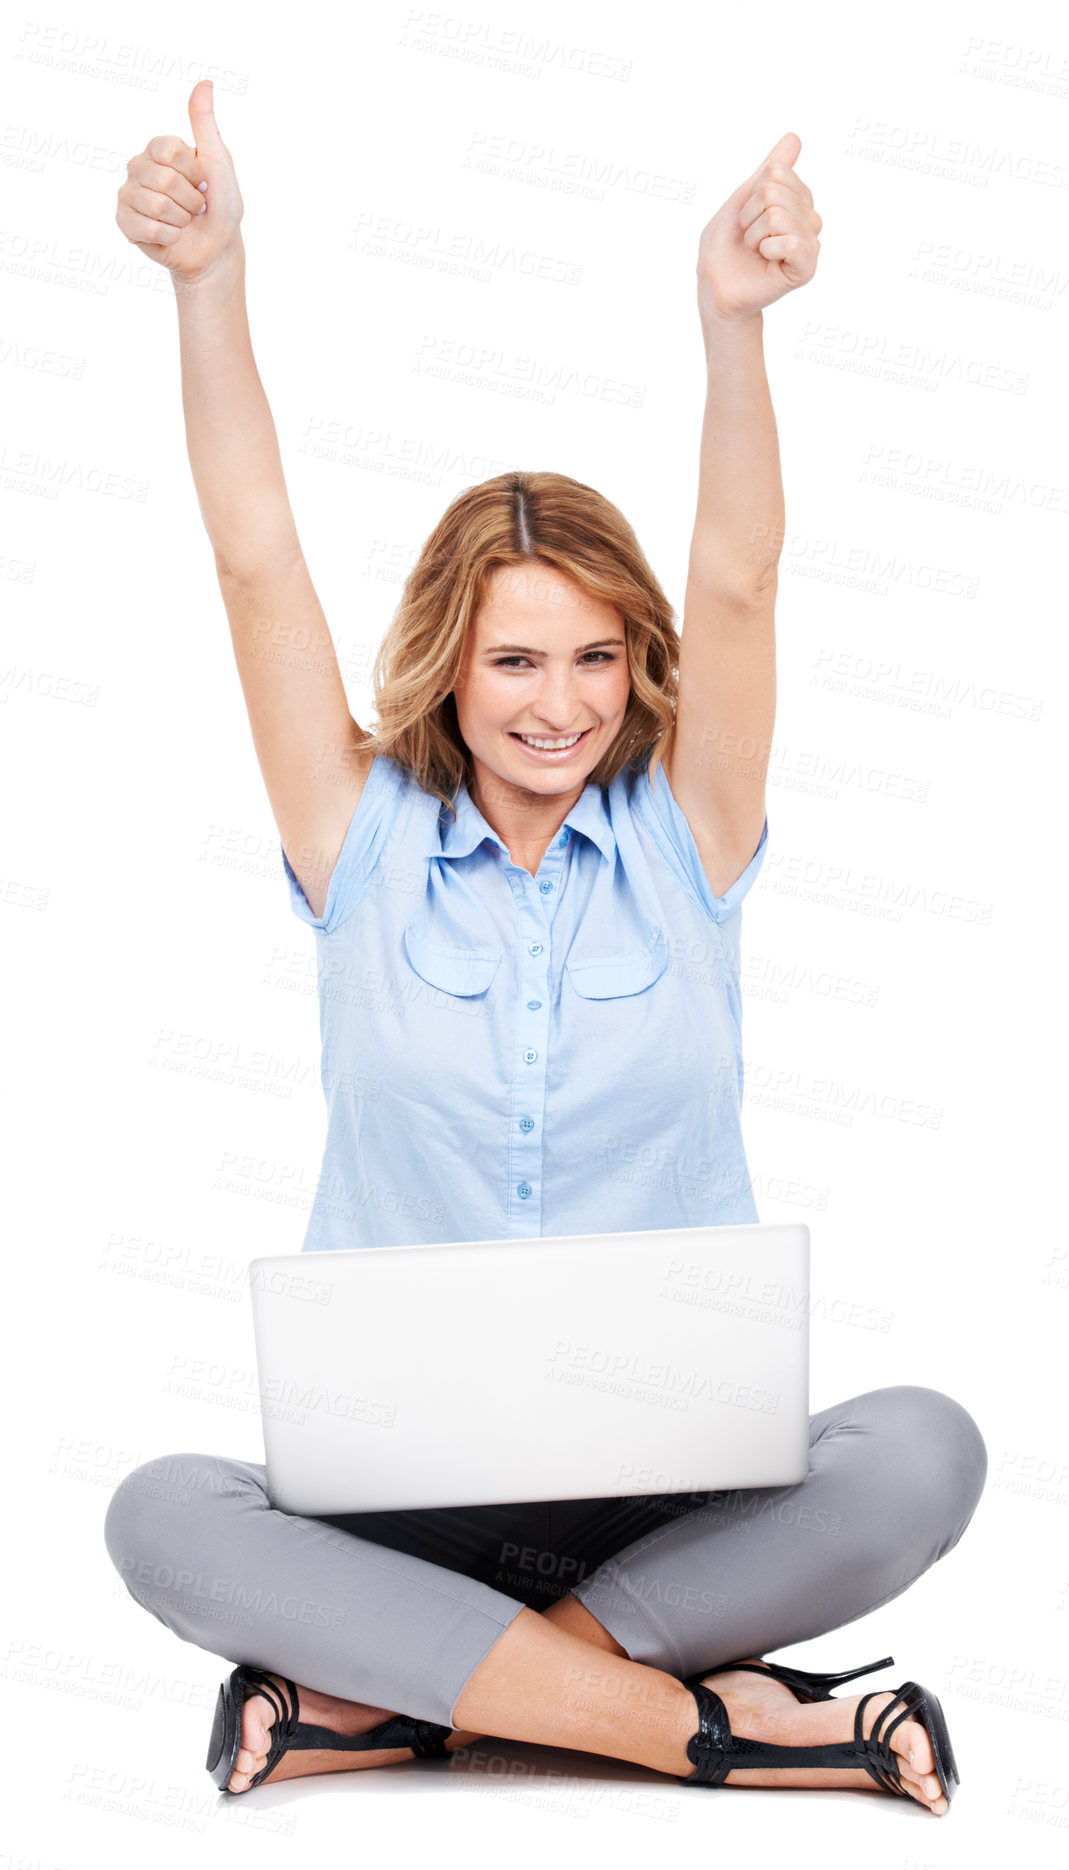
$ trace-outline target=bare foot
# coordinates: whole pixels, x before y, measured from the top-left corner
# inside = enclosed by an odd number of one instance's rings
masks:
[[[414,1758],[411,1747],[360,1751],[292,1750],[284,1754],[261,1785],[289,1778],[394,1764]],[[247,1791],[250,1781],[266,1764],[277,1711],[264,1694],[248,1694],[243,1706],[241,1743],[227,1790],[237,1793]],[[334,1698],[298,1684],[299,1719],[311,1725],[321,1725],[346,1735],[366,1733],[391,1717],[392,1711]],[[450,1751],[478,1737],[454,1730],[445,1743]],[[283,1706],[288,1705],[288,1693],[280,1677],[269,1673],[269,1679],[276,1683]]]
[[[701,1678],[724,1701],[733,1734],[782,1745],[802,1746],[852,1741],[855,1711],[862,1696],[811,1703],[798,1702],[789,1687],[774,1678],[742,1670],[731,1670]],[[937,1775],[929,1735],[917,1720],[901,1720],[889,1740],[904,1790],[939,1817],[949,1808]],[[846,1787],[876,1791],[882,1790],[860,1765],[857,1770],[828,1767],[730,1770],[723,1784],[731,1785]],[[863,1732],[867,1738],[882,1711],[894,1698],[893,1691],[874,1692],[863,1713]]]

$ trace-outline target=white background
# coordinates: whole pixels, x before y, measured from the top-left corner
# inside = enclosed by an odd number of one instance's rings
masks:
[[[187,1864],[191,1845],[242,1863],[449,1855],[580,1862],[603,1842],[620,1865],[767,1842],[768,1856],[942,1867],[1052,1855],[1069,1819],[1065,1435],[1058,1423],[1069,1270],[1059,1172],[1063,984],[1060,774],[1066,513],[1064,369],[1069,31],[1054,6],[726,7],[481,4],[453,15],[389,4],[363,16],[319,1],[261,12],[196,0],[178,11],[117,5],[12,14],[5,29],[2,524],[4,823],[0,909],[6,1005],[9,1530],[3,1705],[20,1759],[0,1865]],[[557,469],[598,487],[628,515],[673,604],[682,606],[705,382],[693,269],[701,226],[788,128],[825,227],[816,279],[765,313],[765,353],[779,429],[788,523],[778,585],[779,704],[768,791],[770,852],[744,913],[747,1148],[762,1220],[806,1220],[814,1238],[813,1409],[883,1383],[942,1388],[973,1412],[989,1447],[989,1485],[964,1540],[899,1600],[791,1659],[832,1670],[884,1652],[943,1698],[964,1782],[947,1819],[877,1795],[767,1791],[716,1799],[624,1763],[494,1741],[467,1768],[420,1765],[265,1787],[247,1800],[219,1801],[201,1765],[222,1663],[173,1637],[127,1597],[100,1536],[111,1488],[136,1464],[180,1447],[260,1456],[245,1264],[299,1247],[324,1140],[312,934],[293,919],[185,450],[173,288],[113,220],[127,158],[162,131],[192,137],[186,107],[193,83],[214,72],[217,119],[244,191],[250,320],[302,543],[333,631],[356,718],[368,718],[370,661],[422,540],[460,490],[512,466]],[[228,1373],[190,1397],[174,1385],[199,1359]],[[516,372],[523,359],[572,385],[530,394]],[[638,386],[637,407],[589,391],[604,379]],[[486,351],[482,373],[421,366]],[[313,455],[332,423],[350,445]]]

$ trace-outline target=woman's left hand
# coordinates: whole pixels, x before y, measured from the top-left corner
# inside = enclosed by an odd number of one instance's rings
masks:
[[[811,191],[794,172],[802,141],[790,131],[778,141],[755,172],[734,191],[701,232],[697,265],[699,308],[704,325],[707,319],[736,322],[751,318],[791,290],[810,281],[816,269],[822,220],[814,208]]]

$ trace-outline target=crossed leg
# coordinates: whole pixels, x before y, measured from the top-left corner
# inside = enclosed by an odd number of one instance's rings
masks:
[[[694,1698],[678,1677],[762,1654],[848,1623],[897,1595],[958,1541],[976,1506],[986,1471],[985,1449],[974,1420],[949,1396],[914,1386],[897,1386],[853,1398],[812,1418],[810,1475],[796,1486],[710,1495],[702,1507],[668,1513],[667,1522],[612,1557],[559,1601],[540,1613],[511,1601],[494,1640],[478,1639],[479,1658],[450,1704],[453,1750],[487,1733],[622,1758],[684,1779],[691,1774],[685,1743],[697,1726]],[[851,1737],[856,1697],[801,1705],[784,1685],[737,1670],[710,1677],[737,1732],[798,1746]],[[924,1728],[902,1721],[892,1737],[907,1790],[938,1813],[944,1809]],[[304,1718],[347,1732],[367,1731],[396,1710],[301,1686]],[[249,1696],[234,1788],[239,1791],[263,1764],[272,1711],[264,1697]],[[411,1758],[405,1751],[285,1755],[270,1777],[348,1769]],[[793,1768],[769,1774],[733,1770],[726,1783],[874,1785],[864,1772]],[[142,1601],[188,1640],[203,1641],[204,1632],[158,1597]],[[119,1514],[108,1543],[116,1563],[125,1568]],[[405,1711],[436,1719],[417,1688]],[[866,1732],[891,1697],[889,1691],[869,1702]]]

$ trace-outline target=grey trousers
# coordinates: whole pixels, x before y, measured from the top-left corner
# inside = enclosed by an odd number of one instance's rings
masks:
[[[453,1709],[466,1683],[522,1607],[540,1609],[571,1591],[633,1659],[679,1676],[805,1641],[850,1623],[898,1595],[957,1543],[976,1509],[987,1473],[986,1447],[973,1417],[950,1396],[927,1387],[900,1384],[863,1393],[811,1417],[809,1476],[797,1484],[772,1488],[309,1517],[288,1514],[269,1506],[263,1465],[209,1454],[174,1454],[139,1466],[115,1488],[103,1525],[108,1552],[133,1599],[182,1639],[235,1663],[246,1662],[334,1696],[457,1727]],[[846,1652],[829,1658],[829,1667],[851,1667],[866,1659]]]

